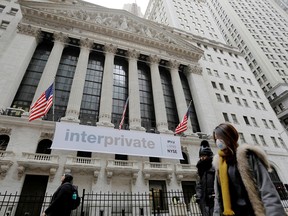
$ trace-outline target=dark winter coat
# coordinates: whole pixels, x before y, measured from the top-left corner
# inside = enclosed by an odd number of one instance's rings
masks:
[[[199,177],[199,180],[196,185],[196,201],[198,202],[201,212],[203,216],[212,216],[213,214],[214,200],[214,188],[215,170],[212,166],[212,157],[205,161],[201,161],[201,159],[197,164],[198,173]]]
[[[257,147],[243,144],[237,148],[236,159],[237,157],[237,164],[233,166],[228,165],[229,186],[230,190],[232,208],[236,215],[254,216],[282,216],[286,215],[278,194],[270,178],[268,171],[270,167],[267,157],[264,151]],[[219,155],[214,155],[213,164],[216,170],[215,193],[215,197],[214,216],[221,216],[223,211],[223,206],[221,192],[218,175],[219,167]],[[233,205],[238,207],[233,209]]]
[[[66,182],[59,186],[59,187],[53,195],[49,206],[45,211],[46,215],[51,216],[70,216],[71,212],[72,200],[72,184],[68,182]]]

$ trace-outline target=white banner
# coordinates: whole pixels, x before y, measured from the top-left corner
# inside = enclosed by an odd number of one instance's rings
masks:
[[[56,149],[80,151],[97,152],[116,154],[120,154],[142,156],[168,158],[183,159],[181,149],[180,138],[176,136],[170,135],[155,134],[143,132],[131,131],[114,129],[102,127],[85,126],[71,123],[57,122],[56,125],[56,130],[51,148]]]

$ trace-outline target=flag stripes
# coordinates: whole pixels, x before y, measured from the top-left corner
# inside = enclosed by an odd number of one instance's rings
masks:
[[[128,104],[129,98],[130,97],[127,97],[124,108],[122,115],[122,117],[119,125],[119,129],[121,130],[124,122],[126,112]]]
[[[185,132],[188,128],[188,122],[190,111],[191,101],[190,101],[187,111],[184,116],[182,120],[178,125],[176,128],[174,133],[177,134],[179,134]]]
[[[53,103],[53,84],[51,84],[51,86],[44,92],[41,95],[33,105],[30,109],[29,121],[31,121],[46,115],[51,107]]]

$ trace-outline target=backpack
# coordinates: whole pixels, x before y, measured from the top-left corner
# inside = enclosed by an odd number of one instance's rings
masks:
[[[73,210],[77,209],[80,204],[81,198],[79,196],[78,191],[78,187],[74,185],[72,185],[72,195],[71,199],[72,199],[71,205],[71,209]]]

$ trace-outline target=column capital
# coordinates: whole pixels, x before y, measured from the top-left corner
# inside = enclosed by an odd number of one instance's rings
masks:
[[[149,56],[149,58],[148,58],[150,62],[150,63],[155,64],[159,64],[159,63],[161,59],[159,56],[155,55],[151,56],[153,55]]]
[[[33,27],[30,25],[26,25],[19,23],[17,27],[19,33],[35,37],[38,43],[41,41],[41,32],[40,28]]]
[[[193,73],[197,74],[202,75],[202,67],[198,64],[191,64],[193,65],[188,65],[185,69],[185,73]]]
[[[85,38],[81,38],[80,40],[80,44],[81,48],[86,48],[90,50],[92,47],[93,49],[94,41],[90,40],[87,38],[83,39]]]
[[[61,42],[61,43],[65,44],[68,40],[68,35],[65,35],[61,32],[54,32],[53,36],[55,41]]]
[[[168,64],[171,69],[177,69],[178,71],[180,64],[181,63],[175,60],[170,60]]]
[[[104,47],[104,51],[106,51],[106,52],[115,54],[117,51],[117,46],[116,46],[112,44],[105,44]]]
[[[132,50],[128,49],[127,54],[128,57],[132,59],[138,59],[139,55],[140,57],[140,52],[134,49]]]

